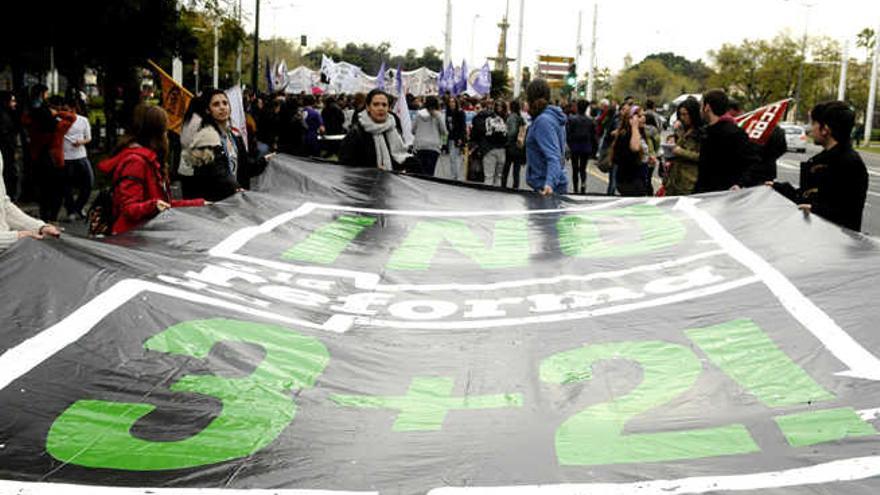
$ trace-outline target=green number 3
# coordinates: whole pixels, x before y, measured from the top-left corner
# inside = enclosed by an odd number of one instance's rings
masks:
[[[614,359],[628,360],[639,364],[643,371],[643,381],[628,394],[611,402],[595,405],[582,411],[565,421],[556,433],[556,450],[561,465],[593,465],[642,462],[654,462],[746,453],[759,451],[744,425],[730,425],[712,428],[681,431],[635,434],[623,434],[626,421],[672,400],[692,387],[702,371],[701,363],[691,350],[683,346],[666,342],[650,341],[590,345],[553,355],[542,362],[540,369],[541,380],[550,383],[565,384],[590,379],[593,366],[598,362]]]
[[[249,456],[274,441],[294,418],[297,410],[291,391],[311,387],[327,365],[329,353],[318,340],[300,335],[282,327],[231,320],[216,319],[185,322],[175,325],[148,340],[144,345],[147,350],[205,359],[215,344],[223,341],[253,343],[265,349],[265,358],[249,377],[241,378],[223,378],[211,375],[187,375],[171,386],[171,391],[203,394],[222,400],[222,412],[199,433],[180,441],[152,441],[134,437],[129,430],[137,421],[154,410],[155,406],[149,404],[83,400],[77,401],[59,416],[49,430],[46,451],[58,460],[86,467],[144,471],[191,468]]]

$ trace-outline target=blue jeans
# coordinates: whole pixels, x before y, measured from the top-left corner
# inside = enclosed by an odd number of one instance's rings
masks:
[[[449,143],[449,150],[450,174],[451,179],[459,181],[463,179],[463,175],[462,171],[463,167],[463,159],[462,150],[453,143]]]
[[[87,158],[72,160],[65,160],[65,171],[66,179],[64,187],[65,208],[68,214],[74,213],[78,215],[82,213],[90,197],[94,183],[94,173],[91,163]],[[74,198],[74,192],[76,192],[76,198]]]

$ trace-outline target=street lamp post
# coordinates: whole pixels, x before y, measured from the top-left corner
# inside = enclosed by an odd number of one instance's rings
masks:
[[[880,43],[875,42],[869,94],[868,104],[866,112],[866,116],[864,142],[865,146],[869,146],[872,135],[877,88],[878,66],[880,63]],[[880,24],[875,34],[880,40]]]
[[[260,14],[260,0],[256,0],[255,13],[254,41],[253,58],[252,71],[251,75],[252,81],[252,86],[256,92],[257,91],[258,85],[259,63],[259,36]]]
[[[516,73],[514,79],[514,97],[519,97],[522,90],[522,80],[523,54],[522,49],[523,45],[524,27],[524,14],[525,0],[520,1],[519,17],[518,24],[519,22],[517,47],[516,68]]]
[[[218,23],[215,19],[213,27],[214,45],[213,55],[214,57],[213,64],[213,85],[214,89],[219,88],[219,38]]]
[[[473,18],[472,23],[471,38],[470,57],[473,64],[478,65],[475,56],[475,40],[476,30],[475,28],[477,20],[481,17],[480,14],[476,14]]]
[[[801,2],[801,4],[805,10],[805,16],[804,31],[801,46],[801,61],[798,72],[798,79],[795,97],[797,111],[794,118],[798,119],[802,112],[802,89],[804,72],[804,68],[806,64],[806,54],[808,35],[810,8],[811,9],[816,3]]]

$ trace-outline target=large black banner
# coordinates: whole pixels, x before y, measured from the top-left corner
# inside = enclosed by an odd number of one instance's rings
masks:
[[[545,494],[821,493],[870,494],[880,492],[880,351],[874,302],[880,300],[878,242],[804,215],[769,188],[687,198],[639,199],[556,197],[465,187],[371,170],[358,170],[282,157],[276,158],[255,189],[208,208],[170,210],[138,232],[101,242],[69,238],[56,242],[22,242],[0,257],[3,325],[0,329],[0,493],[232,493]]]

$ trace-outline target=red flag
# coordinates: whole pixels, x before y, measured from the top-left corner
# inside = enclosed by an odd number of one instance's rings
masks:
[[[759,108],[752,112],[740,116],[736,118],[736,122],[746,133],[751,141],[762,145],[766,143],[784,115],[790,103],[791,99],[787,99]]]
[[[162,95],[162,106],[168,115],[168,129],[180,135],[180,133],[185,115],[193,96],[189,91],[178,83],[155,63],[149,59],[148,62],[159,74],[161,79]]]

